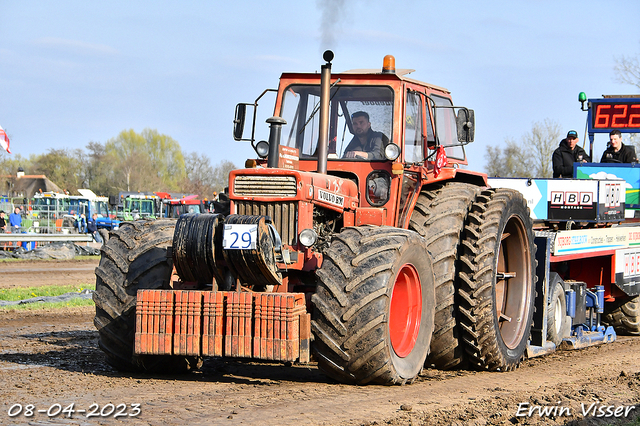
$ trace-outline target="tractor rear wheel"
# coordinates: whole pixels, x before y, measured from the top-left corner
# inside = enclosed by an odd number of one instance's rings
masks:
[[[138,289],[169,289],[172,269],[171,260],[167,258],[167,247],[171,246],[176,220],[160,219],[154,221],[124,222],[118,230],[111,232],[111,237],[101,248],[102,253],[99,265],[96,269],[96,290],[93,297],[96,307],[94,323],[99,333],[99,346],[106,355],[107,362],[116,369],[124,371],[180,373],[185,372],[193,367],[197,367],[200,360],[194,357],[172,356],[143,356],[134,354],[136,297]]]
[[[475,198],[479,191],[479,187],[464,183],[452,182],[420,194],[410,221],[409,228],[416,231],[426,240],[429,253],[431,254],[435,280],[436,305],[435,310],[435,327],[427,364],[440,369],[450,369],[460,365],[464,357],[464,351],[458,340],[455,309],[455,302],[457,271],[456,263],[459,256],[459,244],[467,215]]]
[[[617,301],[610,304],[605,304],[605,312],[602,321],[608,325],[613,326],[616,332],[622,335],[640,335],[640,296],[635,296],[622,301]]]
[[[489,189],[482,192],[473,204],[465,230],[463,244],[464,252],[461,258],[460,287],[458,294],[458,306],[462,339],[471,364],[479,369],[507,371],[516,368],[524,356],[531,329],[535,295],[535,253],[532,224],[526,202],[518,191],[507,189]]]
[[[314,348],[320,368],[329,376],[341,382],[358,384],[377,383],[386,385],[401,384],[413,381],[421,371],[428,353],[433,327],[434,301],[433,274],[424,239],[414,232],[397,228],[367,227],[347,228],[333,238],[331,245],[324,257],[321,269],[317,272],[318,288],[312,299],[314,306],[312,325],[314,336]]]

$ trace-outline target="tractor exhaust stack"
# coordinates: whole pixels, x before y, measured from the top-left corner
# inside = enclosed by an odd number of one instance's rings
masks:
[[[317,172],[323,174],[327,174],[328,147],[329,141],[329,113],[331,66],[331,62],[334,57],[333,51],[328,50],[323,53],[323,59],[328,62],[321,67],[321,90],[320,109],[319,140],[317,149],[318,155],[318,167]]]

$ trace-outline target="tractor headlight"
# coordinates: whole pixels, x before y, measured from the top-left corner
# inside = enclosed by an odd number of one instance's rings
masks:
[[[259,141],[256,145],[255,149],[257,154],[262,158],[266,158],[268,156],[269,150],[269,146],[268,142],[264,141]]]
[[[317,236],[316,232],[312,229],[305,229],[299,233],[299,241],[302,245],[306,247],[310,247],[314,245],[317,240]]]
[[[385,148],[384,152],[385,156],[388,160],[392,161],[398,158],[400,154],[400,150],[399,146],[393,143],[389,143]]]

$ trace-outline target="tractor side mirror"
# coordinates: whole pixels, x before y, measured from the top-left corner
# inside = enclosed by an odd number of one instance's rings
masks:
[[[112,208],[118,205],[119,203],[119,197],[114,195],[110,195],[109,198],[108,202],[109,204]]]
[[[469,143],[474,141],[475,123],[474,111],[466,108],[460,108],[456,117],[457,134],[458,142]]]
[[[246,104],[240,103],[236,105],[233,134],[234,140],[238,141],[242,140],[242,137],[244,129],[246,113]]]

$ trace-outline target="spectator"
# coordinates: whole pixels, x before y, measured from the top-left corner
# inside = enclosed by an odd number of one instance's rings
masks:
[[[12,231],[16,232],[20,232],[21,227],[22,223],[22,218],[20,212],[21,212],[19,207],[15,207],[14,212],[15,213],[10,214],[9,217],[9,223],[12,230]]]
[[[610,132],[610,140],[607,148],[604,152],[600,161],[602,163],[634,163],[638,162],[635,150],[633,146],[624,145],[622,142],[622,133],[618,130],[614,130]]]
[[[81,213],[77,220],[78,222],[77,226],[79,233],[87,233],[88,228],[87,227],[87,221],[86,217],[84,213]]]
[[[88,233],[90,233],[92,236],[95,242],[102,243],[103,241],[101,236],[98,231],[97,226],[97,213],[94,213],[90,219],[88,220],[86,225]]]
[[[0,233],[4,233],[6,230],[6,224],[5,213],[4,211],[0,211]]]
[[[577,132],[572,130],[567,133],[567,137],[561,141],[558,148],[553,153],[552,159],[553,169],[553,178],[573,178],[573,162],[590,162],[591,160],[582,147],[577,146],[579,140]]]

